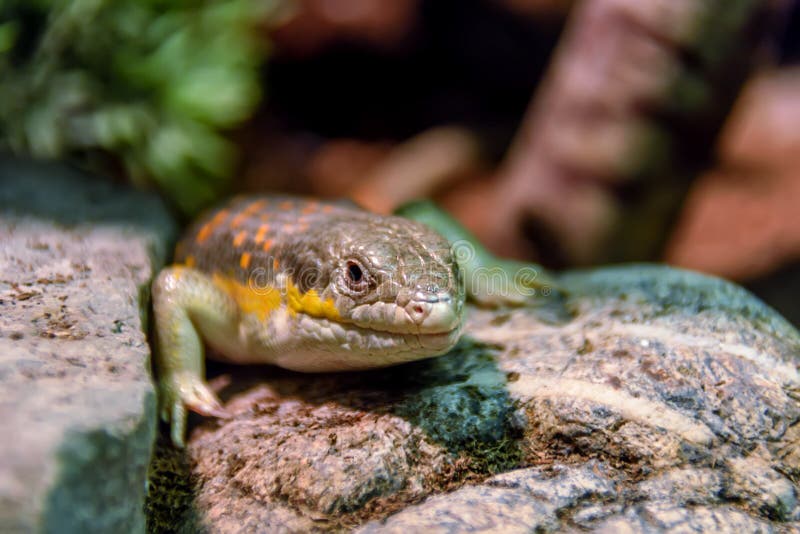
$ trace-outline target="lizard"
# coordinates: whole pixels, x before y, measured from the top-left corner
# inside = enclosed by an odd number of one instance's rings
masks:
[[[426,202],[411,203],[393,216],[380,216],[343,201],[325,201],[300,197],[263,195],[234,198],[196,220],[176,247],[174,263],[160,271],[152,285],[156,368],[160,418],[169,424],[172,444],[183,448],[188,409],[207,416],[224,417],[228,415],[217,396],[205,382],[204,345],[212,347],[217,358],[238,364],[265,363],[305,373],[377,368],[442,355],[456,344],[463,328],[466,296],[488,305],[524,303],[533,290],[553,284],[540,270],[525,271],[526,264],[495,258],[450,217]],[[478,272],[490,267],[512,282],[500,288]]]

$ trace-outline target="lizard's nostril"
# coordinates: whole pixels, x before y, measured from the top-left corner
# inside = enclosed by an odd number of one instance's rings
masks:
[[[416,302],[412,302],[407,305],[405,309],[407,315],[410,320],[416,324],[421,324],[429,315],[431,311],[430,306],[425,303]]]

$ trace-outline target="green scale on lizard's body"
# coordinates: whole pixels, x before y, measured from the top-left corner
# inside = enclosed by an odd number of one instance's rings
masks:
[[[463,280],[447,240],[426,226],[404,218],[379,216],[345,204],[284,197],[237,198],[205,216],[190,228],[176,252],[176,264],[162,271],[153,286],[153,291],[162,418],[171,422],[173,442],[182,444],[187,407],[204,414],[223,415],[222,407],[204,383],[203,342],[213,347],[224,359],[239,363],[268,363],[299,371],[334,371],[381,367],[443,354],[456,343],[462,326],[465,294]]]

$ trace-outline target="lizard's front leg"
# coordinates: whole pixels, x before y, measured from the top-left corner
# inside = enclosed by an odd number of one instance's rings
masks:
[[[229,341],[237,338],[239,313],[234,299],[216,284],[206,274],[188,267],[174,266],[162,270],[153,284],[153,296],[156,348],[156,369],[158,376],[159,409],[162,420],[169,423],[172,442],[178,447],[183,447],[186,422],[187,408],[204,415],[227,416],[217,397],[208,387],[205,381],[204,350],[203,340],[224,339]]]

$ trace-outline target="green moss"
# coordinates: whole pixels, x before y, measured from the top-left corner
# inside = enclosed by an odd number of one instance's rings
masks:
[[[156,444],[148,475],[148,491],[145,503],[145,510],[147,525],[147,532],[155,534],[180,531],[201,532],[194,509],[194,492],[191,478],[189,462],[185,451],[172,447],[165,438],[160,436]]]
[[[0,6],[0,148],[40,158],[69,159],[110,173],[121,170],[134,184],[159,186],[184,213],[191,214],[212,201],[226,188],[237,154],[223,132],[247,118],[260,98],[259,66],[267,52],[256,36],[255,27],[279,1],[227,0],[216,2],[113,0],[36,1],[8,0]]]
[[[433,440],[442,445],[455,455],[468,457],[470,461],[469,471],[480,474],[498,473],[519,466],[523,456],[518,443],[522,425],[516,420],[517,412],[506,387],[506,375],[498,369],[490,347],[463,339],[455,349],[446,356],[416,364],[417,369],[406,376],[413,376],[418,389],[406,397],[397,409],[397,413],[419,427]]]

